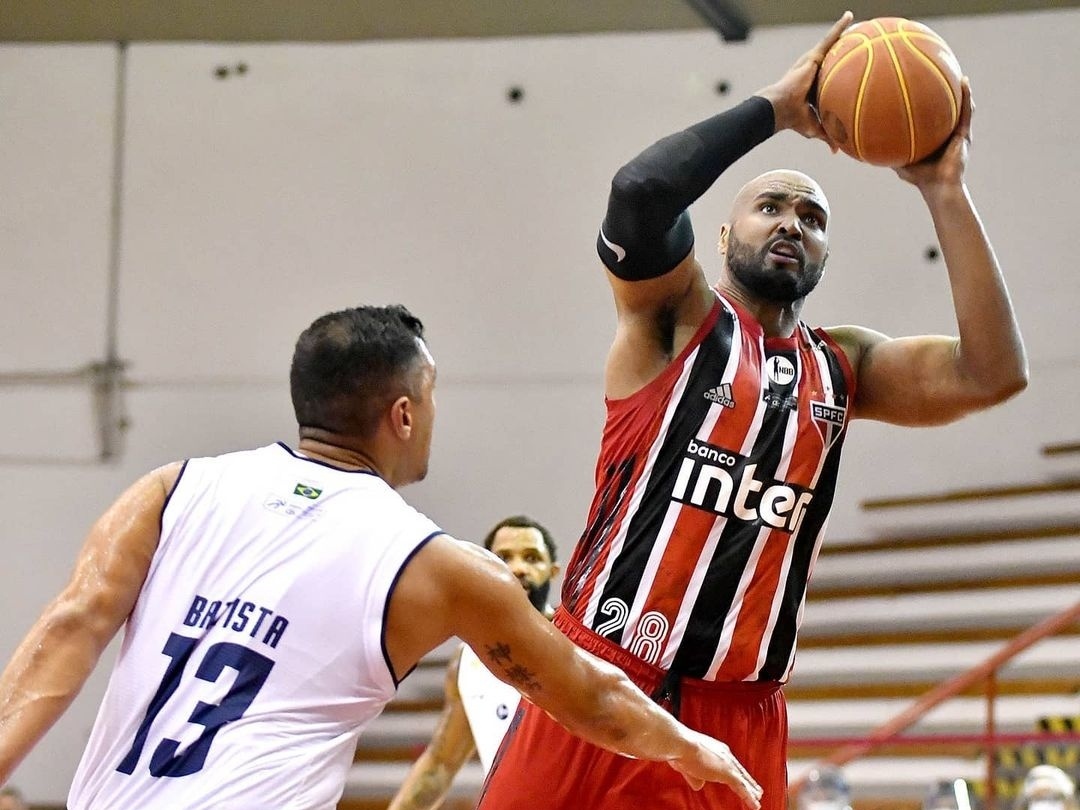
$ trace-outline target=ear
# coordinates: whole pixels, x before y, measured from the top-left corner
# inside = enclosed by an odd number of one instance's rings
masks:
[[[407,441],[410,437],[413,424],[412,403],[408,396],[401,396],[392,403],[390,410],[391,426],[395,436],[402,441]]]
[[[554,579],[558,574],[561,570],[561,566],[556,563],[552,563],[549,568],[550,572],[550,579]]]
[[[718,253],[726,258],[726,255],[728,247],[728,242],[730,231],[730,226],[727,222],[721,225],[718,241]]]

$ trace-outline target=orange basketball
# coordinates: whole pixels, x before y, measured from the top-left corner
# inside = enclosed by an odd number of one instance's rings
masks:
[[[816,105],[826,132],[845,153],[870,164],[897,167],[920,161],[938,149],[951,135],[959,119],[962,73],[957,59],[945,41],[927,26],[903,18],[881,17],[850,26],[826,54],[819,73]]]

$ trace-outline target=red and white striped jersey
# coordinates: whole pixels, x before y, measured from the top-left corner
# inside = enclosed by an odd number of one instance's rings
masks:
[[[791,671],[807,583],[827,525],[855,381],[843,351],[823,332],[800,323],[791,338],[769,338],[751,315],[718,294],[718,302],[688,345],[657,379],[626,399],[609,400],[588,525],[576,547],[564,581],[563,604],[580,622],[647,662],[685,676],[711,680],[786,680]]]

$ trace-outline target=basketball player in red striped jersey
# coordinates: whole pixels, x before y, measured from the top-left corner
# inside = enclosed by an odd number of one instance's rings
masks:
[[[809,575],[823,538],[848,423],[855,417],[913,426],[942,424],[1003,401],[1027,386],[1027,358],[1001,273],[964,182],[970,139],[971,99],[965,79],[961,122],[942,152],[897,173],[920,191],[934,223],[950,279],[959,337],[923,336],[894,339],[864,327],[812,328],[799,320],[804,301],[823,275],[828,249],[830,205],[818,183],[798,171],[769,171],[740,189],[718,239],[723,268],[712,287],[697,260],[687,208],[736,160],[781,129],[826,138],[809,99],[823,56],[851,20],[849,12],[781,78],[736,107],[653,144],[616,173],[597,246],[614,293],[618,322],[605,373],[607,413],[588,524],[566,569],[562,604],[553,621],[579,646],[623,668],[634,681],[688,725],[725,740],[763,789],[762,808],[781,810],[786,806],[786,710],[781,687],[791,672]],[[722,785],[694,793],[651,763],[617,760],[594,746],[572,740],[540,710],[528,705],[505,742],[480,804],[481,810],[681,808],[736,808],[739,799]]]

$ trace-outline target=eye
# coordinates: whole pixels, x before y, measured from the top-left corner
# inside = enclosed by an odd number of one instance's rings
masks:
[[[824,224],[820,216],[816,214],[807,214],[803,216],[803,222],[816,228],[822,228]]]
[[[775,204],[770,202],[765,202],[761,204],[760,209],[763,213],[770,214],[774,213],[778,210]]]

